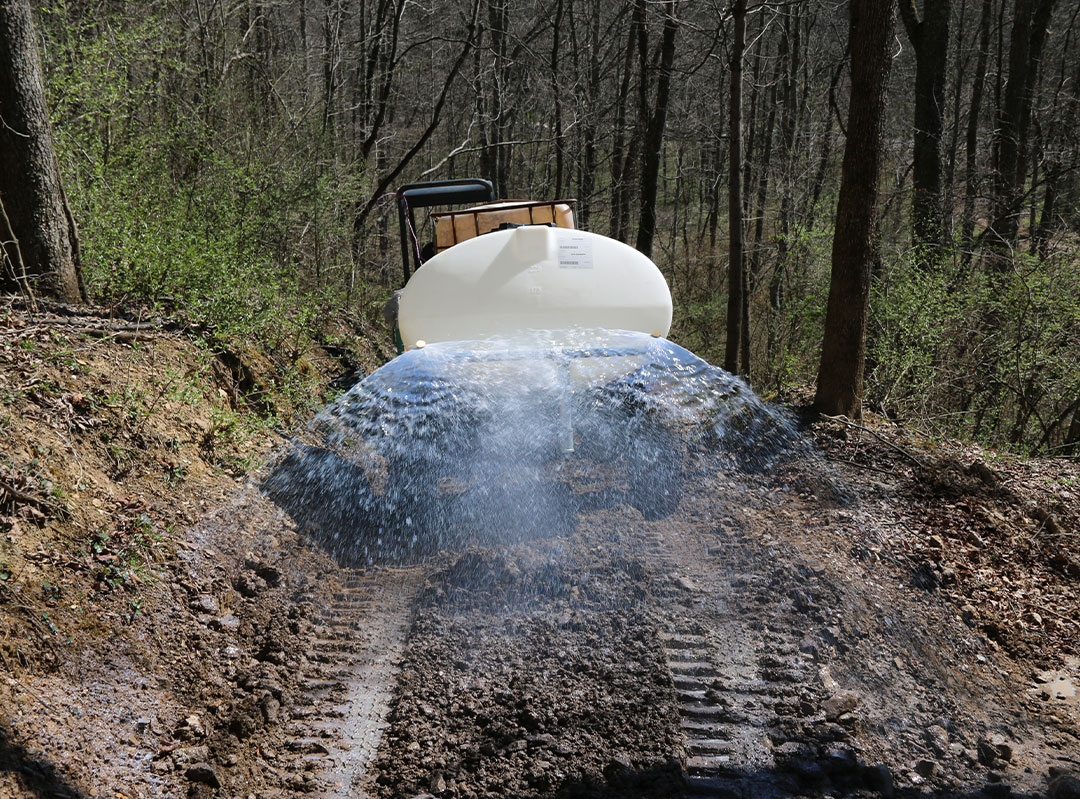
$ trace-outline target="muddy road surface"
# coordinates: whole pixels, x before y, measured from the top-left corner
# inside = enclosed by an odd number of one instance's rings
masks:
[[[766,473],[745,473],[711,456],[698,456],[677,512],[654,522],[624,503],[582,503],[573,533],[497,543],[474,540],[405,568],[376,565],[344,572],[340,582],[304,597],[318,609],[308,646],[309,674],[280,757],[287,788],[324,796],[414,797],[817,796],[1075,796],[1080,757],[1075,700],[1068,694],[1077,661],[1064,659],[1051,697],[1035,663],[1008,654],[890,545],[890,528],[898,517],[886,496],[872,496],[816,456],[801,457]],[[574,488],[584,498],[590,487],[582,482]]]
[[[954,589],[964,578],[912,555],[911,531],[939,511],[955,521],[964,495],[939,496],[892,463],[851,466],[860,449],[832,459],[804,453],[768,470],[746,471],[712,453],[692,454],[679,506],[665,519],[652,520],[583,473],[570,481],[577,502],[572,527],[553,530],[505,515],[505,528],[531,531],[526,537],[493,529],[407,563],[336,564],[269,500],[251,488],[199,528],[173,591],[184,592],[191,617],[160,624],[177,658],[163,664],[123,662],[119,655],[83,667],[81,684],[21,676],[5,685],[24,743],[0,742],[0,796],[441,798],[510,797],[940,797],[1077,796],[1080,744],[1075,688],[1078,663],[1070,656],[1068,627],[1041,652],[1030,630],[1013,646]],[[938,552],[949,552],[952,539],[943,531]],[[981,584],[980,591],[1004,595],[1007,589]]]

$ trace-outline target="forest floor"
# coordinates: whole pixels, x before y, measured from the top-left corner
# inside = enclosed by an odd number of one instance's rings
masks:
[[[302,421],[268,405],[272,360],[251,352],[214,353],[171,325],[60,312],[33,315],[9,304],[0,317],[0,796],[182,797],[378,796],[391,797],[753,795],[1080,796],[1080,549],[1080,466],[1064,462],[1016,458],[953,442],[930,441],[885,420],[817,420],[805,429],[817,453],[766,473],[737,473],[709,455],[694,456],[682,505],[670,518],[650,522],[624,504],[581,508],[572,534],[512,541],[497,535],[417,564],[344,569],[296,531],[294,523],[258,491],[259,467],[287,444],[275,430]],[[315,349],[307,391],[323,393],[340,364]],[[385,353],[369,352],[363,367],[373,369]]]

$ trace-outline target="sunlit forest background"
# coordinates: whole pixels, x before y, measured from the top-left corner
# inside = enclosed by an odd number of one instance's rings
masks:
[[[675,294],[675,340],[715,362],[722,361],[727,303],[728,95],[734,44],[729,3],[584,0],[153,0],[137,3],[48,0],[35,6],[55,139],[69,202],[81,229],[87,283],[97,302],[144,305],[190,316],[229,335],[257,339],[268,351],[287,350],[330,318],[355,322],[373,316],[401,279],[393,190],[407,181],[476,176],[490,178],[500,198],[576,198],[579,224],[638,246],[643,218],[655,212],[652,253]],[[1080,4],[1050,0],[902,1],[890,77],[879,262],[874,265],[866,392],[868,408],[938,435],[959,436],[1024,452],[1080,455],[1080,21]],[[786,399],[813,380],[819,356],[849,87],[848,14],[845,2],[748,3],[743,58],[742,187],[750,340],[749,380],[760,393]],[[650,137],[662,134],[655,208],[646,189]],[[915,182],[924,193],[921,216],[912,211]]]

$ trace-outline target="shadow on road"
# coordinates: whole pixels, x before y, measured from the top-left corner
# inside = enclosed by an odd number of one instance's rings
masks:
[[[675,768],[662,766],[646,769],[622,768],[614,761],[604,772],[603,778],[576,782],[561,787],[557,796],[573,799],[657,799],[669,797],[688,799],[790,799],[818,796],[905,799],[1043,799],[1047,795],[1044,791],[1024,792],[1009,786],[1006,782],[990,783],[978,788],[972,786],[950,789],[908,786],[894,786],[892,777],[884,767],[853,762],[848,769],[826,772],[818,764],[806,761],[801,772],[781,768],[740,771],[736,770],[717,778],[688,778]]]
[[[0,774],[8,773],[15,774],[29,795],[46,799],[83,799],[85,794],[57,772],[56,767],[49,762],[31,754],[19,743],[9,740],[6,729],[0,728]]]

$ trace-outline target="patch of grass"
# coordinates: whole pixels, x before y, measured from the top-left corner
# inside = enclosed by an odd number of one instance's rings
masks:
[[[100,529],[91,534],[90,549],[94,560],[100,565],[97,577],[99,585],[106,591],[122,589],[135,593],[141,585],[160,578],[154,565],[160,560],[165,540],[146,513],[131,517],[122,517],[114,530],[110,533]]]
[[[53,635],[60,635],[60,630],[59,628],[46,611],[41,614],[41,620]]]
[[[280,421],[275,417],[265,418],[253,413],[245,412],[238,412],[227,406],[215,406],[212,410],[210,428],[204,437],[203,449],[217,467],[234,476],[238,476],[246,473],[258,465],[258,457],[254,454],[247,454],[251,449],[255,439],[280,425]]]
[[[43,600],[47,603],[51,603],[54,605],[60,600],[62,591],[59,585],[46,581],[42,583],[41,590]]]
[[[179,464],[165,466],[165,477],[167,485],[171,487],[175,487],[187,477],[187,472],[188,462],[185,461]]]
[[[122,615],[123,620],[128,623],[132,623],[135,619],[142,611],[142,600],[138,598],[134,599],[130,599],[127,604],[128,610],[124,613]]]

